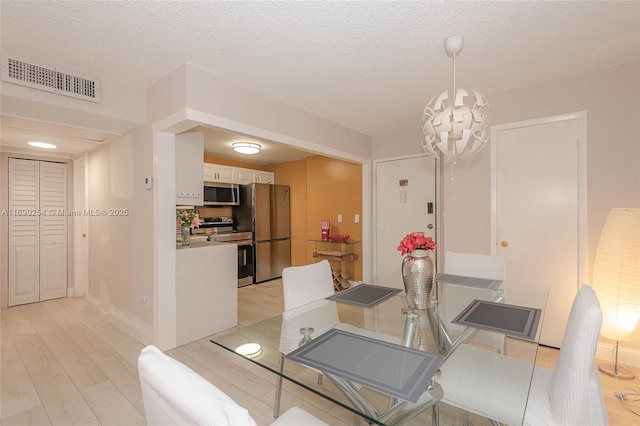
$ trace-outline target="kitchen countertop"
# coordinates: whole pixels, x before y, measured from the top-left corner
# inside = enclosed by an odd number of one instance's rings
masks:
[[[203,248],[213,246],[218,246],[228,244],[230,243],[226,243],[214,242],[203,240],[193,240],[192,238],[190,246],[183,246],[181,242],[176,242],[176,250],[195,248]]]

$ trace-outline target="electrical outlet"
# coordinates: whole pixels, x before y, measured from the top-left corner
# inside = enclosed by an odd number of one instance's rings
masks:
[[[342,216],[343,215],[339,214],[337,216],[337,220],[340,224],[342,221]]]
[[[356,223],[356,224],[360,222],[360,216],[359,214],[355,214],[354,217],[354,223]]]

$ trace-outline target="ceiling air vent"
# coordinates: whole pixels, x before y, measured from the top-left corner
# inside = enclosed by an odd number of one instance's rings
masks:
[[[2,77],[3,81],[77,98],[95,102],[100,102],[101,98],[99,81],[88,77],[68,73],[55,67],[45,66],[27,62],[11,57],[3,56],[2,73]]]

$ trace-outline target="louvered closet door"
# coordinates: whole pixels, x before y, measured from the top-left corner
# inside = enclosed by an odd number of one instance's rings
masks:
[[[38,209],[39,195],[38,161],[11,159],[9,161],[9,207],[11,215],[9,217],[9,293],[8,302],[10,306],[39,301],[39,217],[34,214],[28,215],[29,211],[34,213]]]
[[[66,199],[67,185],[66,164],[9,158],[9,207],[11,214],[9,218],[9,292],[8,305],[13,306],[67,296],[67,217],[64,212],[67,208]]]
[[[45,162],[40,162],[39,179],[40,183],[39,194],[39,208],[48,214],[40,216],[40,285],[39,289],[40,301],[63,297],[67,296],[67,217],[63,212],[66,208],[66,164]]]

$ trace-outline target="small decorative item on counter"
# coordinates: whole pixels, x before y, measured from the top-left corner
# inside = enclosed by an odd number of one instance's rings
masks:
[[[348,241],[350,235],[346,234],[334,234],[329,236],[329,240],[333,242],[343,243]]]
[[[402,274],[409,308],[422,310],[430,308],[431,302],[431,297],[435,272],[435,267],[433,262],[429,255],[429,251],[435,251],[436,244],[431,237],[425,237],[424,233],[418,232],[413,232],[404,237],[397,248],[404,256],[402,264]]]
[[[195,209],[189,210],[176,211],[176,227],[181,230],[181,240],[183,246],[189,246],[190,242],[191,228],[199,227],[200,223],[199,216],[196,210]]]
[[[322,237],[322,241],[329,241],[330,235],[330,221],[328,220],[322,220],[321,225]]]

